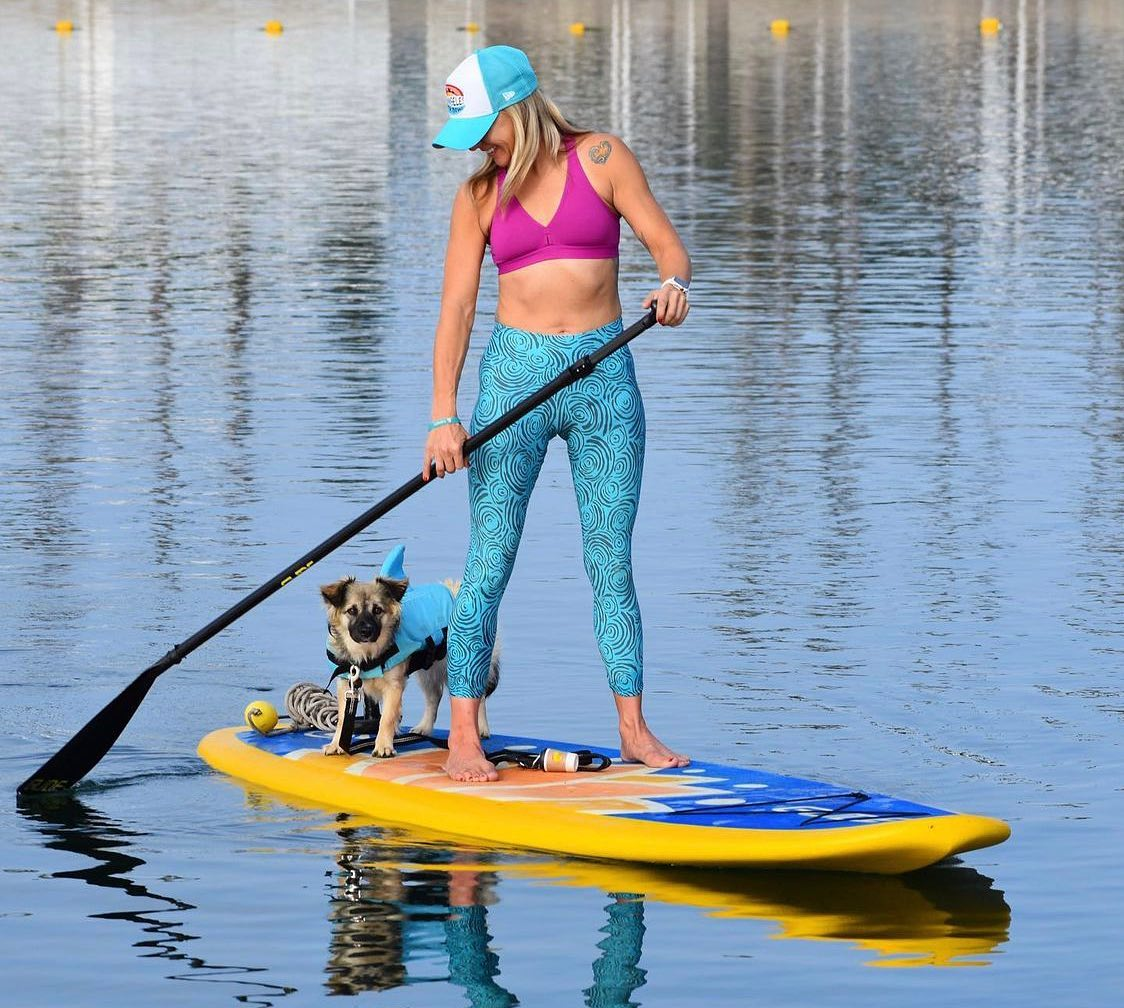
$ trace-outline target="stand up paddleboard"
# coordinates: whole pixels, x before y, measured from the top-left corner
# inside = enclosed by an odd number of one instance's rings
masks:
[[[952,855],[1000,843],[1010,835],[1008,824],[993,818],[951,812],[879,794],[759,771],[710,763],[693,763],[685,768],[654,769],[620,761],[617,750],[597,748],[613,762],[601,772],[555,773],[504,765],[495,783],[467,784],[451,781],[441,769],[447,754],[441,745],[444,735],[396,742],[397,756],[380,759],[363,755],[325,756],[320,752],[331,736],[319,730],[262,733],[245,727],[216,730],[201,741],[198,752],[213,768],[265,788],[336,808],[469,840],[596,859],[678,865],[837,870],[897,874],[931,865]],[[546,748],[572,751],[583,747],[533,738],[493,735],[486,743],[487,751],[540,752]],[[371,738],[358,735],[353,752]]]

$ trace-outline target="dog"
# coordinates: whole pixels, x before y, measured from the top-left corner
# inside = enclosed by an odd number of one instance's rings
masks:
[[[377,757],[395,756],[394,740],[402,715],[402,697],[408,676],[414,675],[420,684],[425,706],[422,718],[410,731],[427,736],[432,732],[446,681],[445,635],[459,583],[450,580],[411,588],[409,579],[381,575],[366,583],[349,576],[319,588],[328,616],[328,652],[339,668],[360,668],[363,692],[370,702],[379,704],[380,718],[373,752]],[[334,739],[324,750],[326,755],[347,754],[341,743],[347,676],[341,675],[337,689],[341,722]],[[492,695],[499,681],[499,646],[493,649],[484,697]],[[482,738],[490,736],[484,701],[479,707],[478,726]]]

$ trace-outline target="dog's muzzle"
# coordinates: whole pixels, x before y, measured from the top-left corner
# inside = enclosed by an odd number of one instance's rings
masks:
[[[349,634],[356,643],[372,643],[378,640],[382,630],[382,622],[373,616],[359,616],[349,624]]]

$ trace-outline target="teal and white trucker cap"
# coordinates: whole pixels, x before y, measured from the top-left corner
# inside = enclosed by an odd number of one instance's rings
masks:
[[[499,45],[477,50],[454,69],[446,81],[445,92],[449,120],[433,141],[433,147],[468,150],[477,144],[492,126],[501,110],[530,96],[538,87],[537,78],[525,53],[516,48]]]

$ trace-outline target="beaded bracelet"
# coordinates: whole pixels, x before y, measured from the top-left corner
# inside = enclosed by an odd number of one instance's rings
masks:
[[[444,426],[454,424],[461,424],[461,419],[457,416],[451,416],[431,421],[427,430],[432,431]]]

